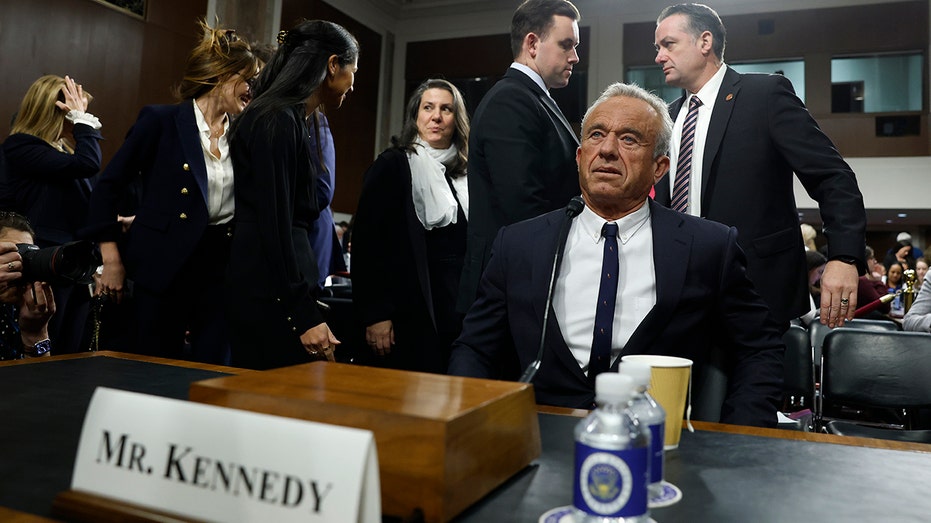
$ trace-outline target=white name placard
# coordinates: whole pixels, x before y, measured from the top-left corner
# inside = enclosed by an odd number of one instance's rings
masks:
[[[96,389],[85,418],[75,464],[72,488],[196,519],[227,522],[381,522],[380,489],[376,448],[372,432],[104,388]]]

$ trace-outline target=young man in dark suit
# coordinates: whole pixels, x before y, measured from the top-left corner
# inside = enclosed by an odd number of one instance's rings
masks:
[[[538,403],[577,408],[593,408],[594,376],[600,371],[615,371],[623,354],[655,354],[691,358],[698,383],[712,347],[723,347],[730,371],[726,396],[719,419],[726,423],[774,427],[782,385],[783,345],[778,324],[746,276],[745,258],[736,241],[736,229],[666,209],[647,198],[652,185],[668,170],[668,148],[672,125],[663,100],[635,86],[614,83],[588,110],[582,124],[582,141],[576,156],[584,208],[574,220],[561,210],[503,228],[494,242],[493,254],[480,284],[479,296],[466,317],[462,334],[454,345],[449,368],[451,374],[491,378],[500,364],[515,355],[524,369],[536,359],[542,330],[546,329],[542,362],[533,382]],[[565,253],[554,289],[549,321],[543,326],[554,251],[558,249]],[[566,237],[559,233],[567,225]]]
[[[828,243],[828,262],[822,280],[821,321],[833,327],[852,317],[857,305],[858,266],[864,267],[866,213],[854,174],[795,94],[790,81],[781,75],[740,74],[723,64],[726,31],[716,12],[702,4],[680,4],[666,8],[659,16],[655,34],[656,62],[662,66],[667,84],[685,89],[685,96],[670,105],[670,113],[675,122],[670,152],[671,170],[656,186],[656,201],[675,209],[738,228],[739,242],[748,259],[748,274],[778,320],[788,327],[788,320],[805,314],[812,308],[807,286],[807,269],[791,178],[794,171],[813,199],[818,200]],[[688,126],[690,109],[694,104],[697,118]],[[683,130],[694,129],[691,141]]]
[[[467,248],[457,308],[464,313],[475,298],[479,280],[490,255],[491,242],[500,227],[565,206],[571,197],[578,194],[578,186],[573,159],[578,140],[572,128],[549,94],[549,90],[567,86],[574,66],[580,60],[575,48],[579,45],[578,9],[568,0],[526,0],[514,13],[511,25],[511,44],[514,60],[504,77],[485,95],[472,120],[469,144],[468,175],[470,202]]]

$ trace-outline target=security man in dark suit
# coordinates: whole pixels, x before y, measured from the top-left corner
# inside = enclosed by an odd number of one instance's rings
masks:
[[[682,4],[666,8],[659,17],[655,36],[656,62],[662,66],[667,84],[685,89],[687,95],[670,105],[671,117],[676,121],[670,153],[672,170],[657,184],[655,200],[678,210],[736,227],[739,233],[739,242],[748,259],[748,274],[776,317],[787,329],[789,320],[805,314],[812,308],[807,285],[807,268],[792,183],[793,171],[819,206],[828,243],[828,262],[822,278],[821,321],[833,327],[852,317],[857,306],[858,266],[865,269],[864,247],[866,221],[863,200],[853,172],[795,94],[790,82],[781,75],[740,74],[723,64],[725,29],[716,12],[702,4]],[[681,130],[693,129],[692,148]],[[694,107],[695,121],[688,126],[690,107]]]
[[[573,158],[579,139],[547,91],[567,86],[573,67],[580,60],[575,48],[579,45],[578,10],[569,0],[526,0],[514,13],[511,25],[511,44],[514,60],[504,77],[484,97],[473,117],[469,142],[469,171],[468,180],[470,201],[467,249],[458,299],[458,310],[464,313],[475,298],[479,280],[490,255],[491,242],[500,227],[562,207],[579,191]]]

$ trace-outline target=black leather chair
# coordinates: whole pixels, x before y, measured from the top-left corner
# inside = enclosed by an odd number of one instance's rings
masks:
[[[796,412],[806,409],[814,409],[815,381],[814,362],[812,354],[812,348],[808,331],[801,326],[791,325],[783,336],[786,347],[784,362],[784,381],[783,412]]]
[[[824,339],[833,329],[820,323],[816,317],[809,327],[810,339],[816,371],[820,368],[822,355],[822,347]],[[901,327],[895,322],[891,320],[877,320],[856,318],[845,322],[843,328],[874,331],[902,331]]]
[[[858,418],[854,421],[835,419],[829,421],[819,413],[820,422],[827,433],[915,442],[931,442],[931,430],[914,430],[914,416],[918,409],[931,407],[931,334],[891,331],[878,331],[838,328],[824,338],[821,378],[821,395],[824,403],[858,409]],[[894,412],[899,417],[894,427],[883,414]]]
[[[882,331],[901,331],[902,327],[894,321],[890,320],[870,319],[857,318],[845,322],[843,328],[850,328],[863,330]]]

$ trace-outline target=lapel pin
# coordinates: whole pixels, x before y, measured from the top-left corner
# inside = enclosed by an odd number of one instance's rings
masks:
[[[727,101],[731,101],[734,97],[735,96],[731,93],[728,93],[725,99]]]

